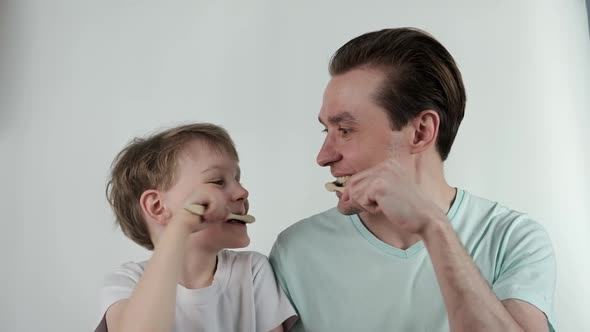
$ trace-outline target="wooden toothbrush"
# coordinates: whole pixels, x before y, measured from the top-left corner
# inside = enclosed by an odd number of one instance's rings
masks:
[[[245,215],[229,214],[229,215],[226,220],[230,220],[232,219],[241,221],[245,223],[254,223],[255,221],[255,217],[251,215]],[[205,207],[203,205],[193,204],[189,204],[185,206],[186,210],[194,214],[201,216],[203,215],[205,211]]]
[[[344,187],[337,182],[335,181],[333,182],[329,182],[325,184],[325,187],[327,191],[333,192],[337,191],[341,193],[345,192],[344,191]]]

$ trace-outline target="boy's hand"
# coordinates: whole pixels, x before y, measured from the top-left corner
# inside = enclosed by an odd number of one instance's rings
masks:
[[[216,222],[225,222],[230,212],[221,193],[214,191],[209,191],[211,192],[197,194],[193,195],[173,216],[171,222],[183,225],[191,233],[200,231],[205,228]],[[196,204],[204,206],[205,210],[202,216],[194,214],[184,208],[189,204]]]

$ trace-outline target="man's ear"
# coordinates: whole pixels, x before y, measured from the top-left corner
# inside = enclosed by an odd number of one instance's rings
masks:
[[[409,125],[411,125],[413,130],[413,138],[410,149],[413,154],[422,152],[435,145],[438,134],[440,119],[438,113],[432,110],[423,111],[410,121]]]
[[[168,210],[163,201],[163,198],[160,192],[156,190],[151,189],[144,191],[140,198],[140,205],[143,213],[146,217],[147,220],[154,222],[160,225],[166,225],[171,215],[170,211]]]

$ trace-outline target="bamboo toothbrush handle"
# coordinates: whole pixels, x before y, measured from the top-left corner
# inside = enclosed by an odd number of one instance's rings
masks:
[[[205,207],[203,205],[193,204],[189,204],[184,208],[188,211],[194,214],[201,216],[203,215],[205,211]],[[228,219],[233,219],[245,222],[246,223],[251,223],[255,222],[255,218],[253,216],[249,215],[245,215],[229,214]]]

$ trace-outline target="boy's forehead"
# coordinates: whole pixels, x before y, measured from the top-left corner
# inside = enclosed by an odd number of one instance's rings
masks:
[[[219,143],[209,142],[204,140],[194,139],[187,143],[183,149],[183,153],[189,155],[198,157],[202,157],[206,156],[211,157],[226,157],[230,159],[235,159],[232,155],[228,150],[228,148]]]
[[[224,173],[225,172],[235,172],[236,175],[239,176],[241,175],[241,170],[238,164],[237,163],[232,165],[214,164],[210,165],[204,169],[201,173],[204,173],[216,171]]]
[[[195,140],[185,147],[181,153],[179,162],[184,162],[189,161],[198,164],[203,171],[211,169],[212,170],[218,169],[219,170],[232,170],[237,169],[239,173],[238,161],[222,146],[213,144],[206,142]]]

